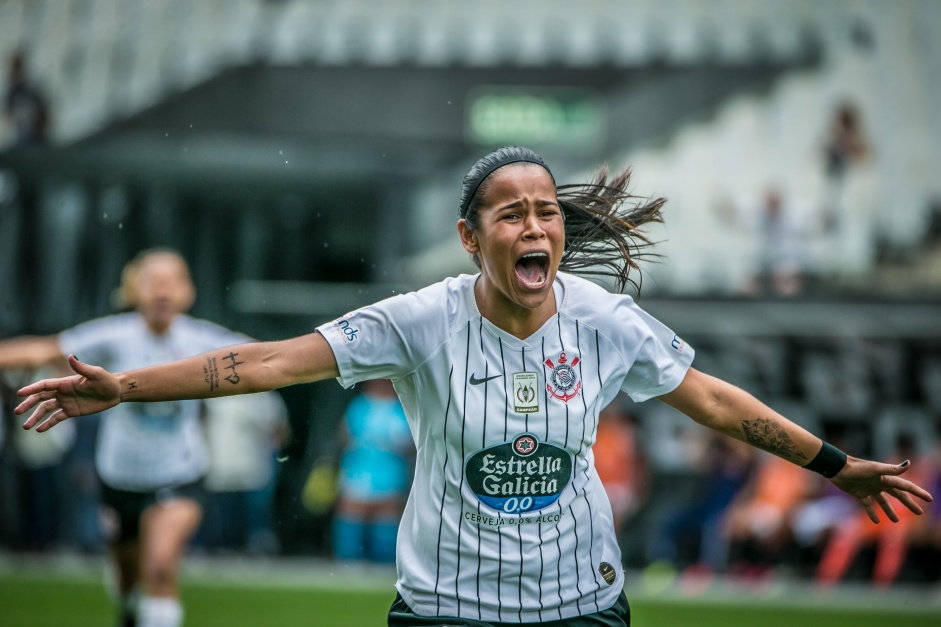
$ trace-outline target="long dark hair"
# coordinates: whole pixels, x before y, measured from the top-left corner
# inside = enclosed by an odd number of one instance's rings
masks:
[[[628,191],[632,170],[628,168],[611,177],[606,166],[600,169],[588,183],[557,186],[557,197],[565,223],[566,244],[559,269],[583,275],[611,277],[620,292],[630,285],[639,291],[642,283],[639,262],[657,255],[648,250],[654,244],[640,229],[643,225],[663,221],[661,211],[665,198],[646,198],[633,195]],[[541,166],[552,176],[551,171],[539,155],[527,148],[512,146],[498,149],[477,161],[464,177],[458,213],[472,231],[478,229],[478,212],[484,204],[490,174],[501,167],[514,163],[531,163]],[[479,259],[474,255],[474,263],[480,266]]]

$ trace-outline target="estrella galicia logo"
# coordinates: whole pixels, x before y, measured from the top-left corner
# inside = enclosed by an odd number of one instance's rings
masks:
[[[573,464],[571,454],[564,449],[545,442],[540,442],[533,434],[523,433],[510,441],[481,450],[470,456],[464,466],[469,486],[480,501],[494,510],[509,514],[517,514],[542,509],[554,503],[572,478]]]
[[[574,368],[579,362],[579,357],[575,357],[569,362],[565,352],[560,352],[557,365],[550,359],[546,359],[544,363],[547,368],[551,369],[547,377],[546,389],[551,396],[566,403],[580,393],[582,385]]]
[[[337,320],[334,325],[345,337],[348,342],[352,342],[356,340],[360,332],[360,330],[352,326],[349,320],[345,317]]]

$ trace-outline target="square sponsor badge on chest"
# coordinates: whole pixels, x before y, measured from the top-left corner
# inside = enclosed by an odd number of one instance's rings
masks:
[[[518,413],[535,413],[539,411],[538,402],[538,377],[537,373],[523,372],[513,374],[513,395],[514,411]]]

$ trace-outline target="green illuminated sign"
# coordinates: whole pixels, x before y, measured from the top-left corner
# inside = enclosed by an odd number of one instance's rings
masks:
[[[470,94],[466,124],[468,139],[479,144],[521,144],[533,146],[587,149],[596,149],[600,147],[605,130],[606,112],[601,98],[584,90],[554,89],[530,89],[489,87],[478,90]]]

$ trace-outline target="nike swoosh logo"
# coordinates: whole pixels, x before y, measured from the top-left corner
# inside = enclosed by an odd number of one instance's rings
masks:
[[[503,376],[500,374],[494,375],[486,378],[478,379],[475,374],[472,374],[469,380],[469,383],[476,386],[496,378]]]

